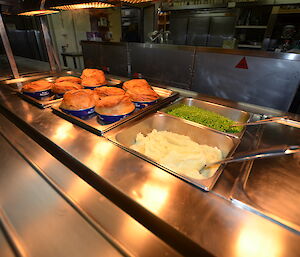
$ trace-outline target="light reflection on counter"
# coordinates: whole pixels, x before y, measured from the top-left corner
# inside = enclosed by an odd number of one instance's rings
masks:
[[[74,136],[71,132],[73,128],[73,124],[68,122],[62,122],[62,124],[57,127],[53,136],[53,138],[55,141],[56,142],[61,143],[65,140],[74,138]]]
[[[276,231],[270,231],[268,228],[264,229],[264,224],[260,224],[259,228],[256,224],[252,224],[249,221],[245,226],[241,228],[236,244],[236,256],[249,257],[273,257],[282,256],[282,245],[281,247],[282,242],[280,232],[276,233]]]
[[[153,212],[157,214],[158,214],[164,205],[167,201],[170,192],[169,192],[171,187],[167,181],[170,177],[168,174],[161,172],[157,172],[153,171],[151,178],[145,183],[143,184],[141,188],[137,190],[133,190],[132,193],[134,196],[135,200],[148,208]],[[155,167],[153,167],[153,169],[158,169]]]
[[[70,185],[69,185],[66,193],[69,195],[72,195],[72,197],[74,200],[75,198],[77,202],[79,202],[84,199],[87,198],[90,191],[90,187],[83,183],[83,181],[79,178],[77,176],[76,180],[74,179]]]
[[[104,166],[108,164],[107,163],[105,159],[108,156],[110,156],[110,152],[112,152],[114,147],[114,146],[111,142],[102,140],[98,142],[93,146],[93,149],[86,160],[84,162],[90,169],[98,173],[99,175],[99,173]]]

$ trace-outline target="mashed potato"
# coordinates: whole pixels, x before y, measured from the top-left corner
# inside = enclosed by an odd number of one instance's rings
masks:
[[[199,179],[212,176],[216,169],[217,168],[204,170],[201,175],[199,172],[206,164],[221,160],[222,158],[222,152],[216,147],[211,147],[207,145],[200,145],[192,140],[187,136],[182,135],[166,131],[158,131],[154,129],[153,131],[146,136],[140,133],[137,135],[135,144],[130,148],[149,157],[158,163],[170,169],[183,175]]]

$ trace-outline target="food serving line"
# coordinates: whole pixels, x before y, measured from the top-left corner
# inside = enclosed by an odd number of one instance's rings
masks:
[[[202,137],[213,138],[220,136],[219,142],[226,138],[237,142],[229,151],[237,153],[262,147],[282,144],[295,145],[300,143],[299,125],[295,116],[289,115],[294,124],[285,125],[276,123],[247,127],[245,131],[238,136],[230,136],[219,133],[209,136],[212,131],[200,126],[196,127],[179,119],[172,118],[160,111],[176,98],[163,103],[119,124],[102,133],[95,133],[91,126],[75,119],[70,120],[54,114],[60,111],[56,108],[40,108],[18,96],[15,90],[17,83],[1,85],[1,108],[2,118],[1,134],[9,141],[12,146],[29,159],[31,164],[41,168],[41,173],[52,180],[63,191],[62,195],[76,201],[78,205],[95,224],[106,228],[106,232],[116,239],[131,255],[141,255],[145,252],[136,250],[139,241],[143,242],[143,238],[136,235],[135,225],[111,225],[108,219],[104,221],[98,209],[103,209],[97,199],[97,191],[109,199],[123,215],[127,213],[146,228],[149,242],[161,246],[152,250],[161,253],[175,254],[169,246],[184,255],[211,253],[218,256],[256,256],[268,253],[273,256],[299,256],[299,186],[299,155],[286,156],[238,163],[228,164],[207,184],[202,181],[198,184],[162,167],[148,159],[129,150],[128,146],[142,128],[152,129],[151,125],[156,124],[157,128],[166,130],[172,129],[196,136],[203,132]],[[167,90],[178,93],[180,97],[192,97],[194,102],[228,113],[238,112],[243,113],[249,112],[249,118],[253,121],[273,116],[287,115],[278,111],[247,104],[232,102],[187,91],[163,86]],[[72,192],[64,190],[67,183],[74,183],[68,178],[69,174],[81,176],[80,184],[85,184],[77,187],[75,182]],[[50,158],[74,172],[63,169],[49,172],[47,163]],[[30,149],[28,140],[37,147],[36,142],[48,152],[46,156],[36,154],[34,148]],[[120,239],[119,231],[124,229],[130,236]],[[92,190],[94,194],[89,194],[80,187],[87,187],[86,182],[93,187],[86,191]],[[14,123],[10,125],[17,133],[4,125],[9,123],[7,119]],[[26,134],[32,139],[20,140],[21,134],[24,139]],[[145,246],[145,251],[150,253],[153,248]],[[136,238],[136,244],[132,243],[133,234]],[[113,77],[123,81],[127,78]],[[154,85],[160,89],[162,85]],[[91,202],[96,203],[94,207]]]

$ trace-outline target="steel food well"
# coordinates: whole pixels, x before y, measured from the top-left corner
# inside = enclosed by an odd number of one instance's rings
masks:
[[[163,166],[155,161],[146,156],[129,148],[136,142],[136,137],[138,133],[146,135],[154,129],[161,131],[167,131],[183,135],[188,136],[195,142],[199,144],[203,144],[219,148],[222,152],[223,158],[231,156],[239,143],[239,139],[228,136],[221,133],[210,130],[203,126],[195,127],[182,119],[178,119],[175,117],[161,113],[150,114],[150,115],[143,119],[134,121],[126,125],[120,127],[106,135],[109,139],[122,146],[127,150],[173,174],[188,182],[193,184],[207,191],[211,189],[217,180],[225,165],[220,165],[212,167],[211,170],[205,171],[201,176],[199,172],[199,178],[189,177],[183,174],[180,174]]]
[[[239,122],[244,122],[242,123],[248,122],[251,116],[250,113],[240,110],[221,105],[189,97],[188,98],[184,98],[180,99],[169,106],[160,110],[161,112],[166,113],[181,105],[194,106],[210,111],[217,113],[234,121]],[[242,131],[238,133],[230,133],[220,132],[233,136],[238,137],[240,138],[243,134],[246,128],[244,127]],[[192,121],[188,121],[192,124],[197,126],[200,124]],[[211,130],[218,131],[212,128],[208,128]],[[183,119],[178,117],[177,117],[179,119]]]

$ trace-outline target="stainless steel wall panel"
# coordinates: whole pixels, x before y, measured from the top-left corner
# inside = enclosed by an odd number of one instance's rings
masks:
[[[101,66],[103,62],[102,63],[101,56],[102,56],[100,52],[101,50],[101,45],[95,42],[85,42],[81,44],[82,46],[82,51],[84,59],[84,64],[85,68],[96,68]]]
[[[229,49],[182,46],[158,44],[150,44],[128,43],[128,53],[126,50],[126,44],[120,43],[83,42],[83,53],[86,67],[91,67],[100,68],[103,66],[108,66],[113,74],[127,76],[127,70],[129,75],[133,75],[136,73],[141,73],[143,77],[151,81],[176,87],[186,89],[191,89],[195,91],[236,101],[254,104],[286,111],[288,111],[295,95],[300,81],[300,60],[298,55],[289,53],[272,53],[260,51],[245,51]],[[237,69],[235,67],[245,55],[248,63],[248,69]],[[216,40],[210,42],[221,44],[227,32],[225,34],[217,36]],[[228,17],[212,17],[215,19]]]
[[[117,75],[126,76],[128,75],[127,68],[127,43],[111,43],[89,42],[82,42],[82,50],[84,58],[84,62],[85,68],[96,68],[103,69],[104,67],[108,67],[111,73]]]
[[[141,73],[143,77],[147,78],[152,79],[161,83],[165,83],[172,86],[188,89],[191,81],[191,75],[193,63],[194,47],[183,47],[168,45],[135,44],[133,43],[129,45],[132,73]]]
[[[188,17],[176,16],[175,16],[171,14],[170,19],[170,30],[171,34],[170,36],[173,44],[181,45],[185,45],[187,37],[186,34],[188,22]]]
[[[204,17],[191,17],[189,20],[187,36],[187,45],[202,46],[206,46],[207,42],[208,33],[209,29],[210,17],[206,17],[202,16]]]
[[[104,66],[109,67],[110,73],[117,75],[126,76],[128,75],[127,68],[127,44],[125,43],[104,43],[100,46],[102,46],[102,48],[99,54],[100,54],[100,58],[102,58],[102,66]]]
[[[216,47],[222,47],[223,43],[223,40],[226,39],[230,38],[234,36],[235,22],[235,17],[230,16],[232,17],[211,17],[211,19],[208,39],[207,46]]]
[[[228,99],[235,101],[250,103],[273,108],[286,111],[288,110],[296,92],[300,81],[300,62],[285,60],[245,56],[248,64],[248,69],[240,69],[234,67],[239,63],[243,56],[239,55],[234,55],[211,53],[197,52],[195,60],[195,71],[192,83],[191,89],[198,92]]]

